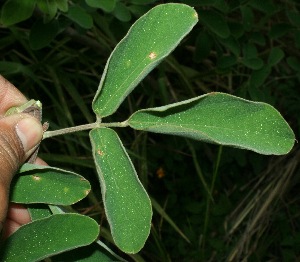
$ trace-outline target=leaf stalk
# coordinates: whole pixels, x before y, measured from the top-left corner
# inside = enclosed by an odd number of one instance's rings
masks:
[[[105,123],[98,122],[70,127],[56,130],[44,132],[43,139],[50,138],[56,136],[68,134],[81,131],[88,130],[96,128],[115,127],[126,127],[128,126],[128,122],[126,121],[122,121],[124,122]]]

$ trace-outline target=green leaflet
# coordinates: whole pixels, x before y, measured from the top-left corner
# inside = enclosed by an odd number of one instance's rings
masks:
[[[278,111],[271,106],[267,104],[259,102],[253,102],[230,95],[222,93],[211,93],[202,96],[165,106],[137,111],[129,118],[128,122],[131,127],[135,129],[167,134],[171,134],[178,135],[208,142],[232,146],[252,150],[258,153],[279,155],[288,153],[294,145],[295,139],[294,133]]]
[[[101,8],[103,11],[108,12],[112,12],[114,9],[116,4],[116,0],[100,0],[102,1],[96,0],[86,0],[87,5],[88,5],[95,8]]]
[[[151,70],[177,46],[182,39],[192,28],[198,22],[197,14],[193,8],[183,4],[164,4],[155,7],[135,22],[127,34],[116,47],[108,60],[92,105],[94,111],[98,116],[103,117],[110,115],[115,112],[125,98]]]
[[[84,198],[88,194],[91,189],[89,182],[81,176],[75,173],[57,168],[46,166],[42,166],[30,164],[24,164],[21,168],[19,172],[21,175],[17,177],[13,180],[10,201],[18,203],[44,203],[58,205],[70,205],[75,203]]]
[[[27,19],[31,16],[33,12],[36,5],[36,0],[28,0],[24,1],[16,0],[7,0],[3,5],[1,11],[1,19],[0,23],[4,25],[9,26],[18,23]]]
[[[32,221],[48,217],[52,215],[52,212],[50,210],[48,205],[44,204],[29,204],[31,205],[27,205],[27,209],[30,215],[30,217]]]
[[[55,38],[59,31],[59,24],[57,20],[54,20],[50,22],[46,23],[42,22],[42,20],[37,20],[32,27],[30,32],[29,39],[30,45],[33,50],[37,50],[45,47],[49,45],[51,41]]]
[[[93,26],[93,20],[91,15],[86,12],[86,10],[77,5],[73,5],[69,7],[68,12],[66,15],[69,19],[73,21],[80,26],[85,29],[91,29]]]
[[[1,248],[0,261],[14,262],[27,261],[40,261],[45,258],[56,254],[82,246],[90,245],[98,236],[99,232],[99,226],[94,220],[86,216],[75,214],[57,214],[49,217],[32,222],[23,226],[7,239]]]
[[[68,4],[68,0],[55,0],[57,7],[57,8],[63,12],[67,12],[69,7]]]
[[[56,1],[54,0],[47,1],[41,0],[37,0],[37,7],[43,14],[43,19],[45,23],[47,23],[51,21],[55,16],[57,14],[58,6]],[[42,36],[40,37],[44,37],[46,36]]]
[[[95,163],[101,186],[101,191],[107,218],[111,228],[111,232],[116,245],[123,251],[127,253],[136,253],[142,248],[150,232],[152,213],[151,202],[137,175],[133,165],[116,132],[111,129],[105,128],[99,128],[91,130],[90,136]]]
[[[268,61],[268,65],[270,66],[274,66],[278,64],[284,57],[285,55],[282,49],[278,47],[273,47],[275,48],[272,48],[269,54]]]

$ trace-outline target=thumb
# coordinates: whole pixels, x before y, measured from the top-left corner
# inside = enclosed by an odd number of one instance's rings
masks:
[[[8,203],[10,183],[14,175],[20,167],[35,149],[34,147],[41,141],[43,133],[42,125],[33,117],[26,114],[17,114],[19,115],[14,115],[0,119],[0,231],[6,216]]]

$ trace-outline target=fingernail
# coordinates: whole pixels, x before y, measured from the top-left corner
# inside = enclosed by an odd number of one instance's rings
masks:
[[[25,153],[27,152],[35,146],[41,141],[43,133],[42,125],[36,120],[33,118],[25,118],[18,122],[16,126],[16,131],[19,138],[22,143]]]

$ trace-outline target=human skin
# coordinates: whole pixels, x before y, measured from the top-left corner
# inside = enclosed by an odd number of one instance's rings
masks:
[[[22,225],[30,222],[30,217],[28,211],[24,206],[16,204],[9,204],[9,193],[11,181],[19,168],[28,158],[42,139],[43,131],[41,123],[36,119],[28,114],[16,114],[8,116],[5,116],[6,111],[10,108],[20,106],[28,101],[24,95],[13,85],[0,75],[0,232],[3,228],[2,237],[4,238],[8,236],[18,229]],[[35,164],[47,164],[39,159],[37,159]]]

